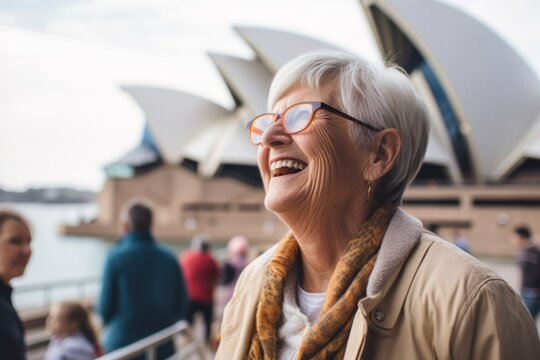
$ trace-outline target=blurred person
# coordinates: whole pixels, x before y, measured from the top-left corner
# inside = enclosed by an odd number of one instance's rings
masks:
[[[429,117],[426,107],[403,70],[381,64],[371,64],[350,54],[336,51],[307,53],[288,63],[278,71],[271,85],[268,103],[269,113],[257,116],[248,125],[251,142],[258,147],[258,163],[266,194],[265,206],[279,217],[291,230],[281,241],[248,265],[241,275],[231,300],[225,309],[221,332],[221,340],[216,359],[358,359],[537,359],[540,349],[538,333],[518,294],[493,271],[436,235],[424,230],[421,222],[399,208],[405,189],[419,171],[426,150],[429,133]]]
[[[467,253],[471,253],[470,245],[466,237],[458,231],[455,231],[452,236],[451,241],[454,245]]]
[[[195,314],[202,314],[205,326],[205,339],[207,343],[210,341],[211,327],[213,319],[214,291],[219,275],[219,267],[217,262],[209,253],[210,246],[208,240],[205,236],[199,235],[194,238],[192,242],[192,249],[185,252],[181,257],[180,261],[184,274],[189,296],[189,307],[188,320],[192,325]]]
[[[533,318],[536,319],[540,311],[540,250],[533,240],[530,229],[526,226],[519,226],[514,229],[514,242],[519,248],[518,260],[521,272],[521,295],[526,306]]]
[[[31,249],[30,245],[32,240],[30,228],[26,220],[20,215],[14,212],[7,210],[0,210],[0,359],[7,359],[14,360],[25,359],[25,353],[24,330],[23,325],[13,305],[11,297],[13,289],[10,285],[11,280],[24,274],[24,272],[31,255]]]
[[[222,284],[225,285],[225,293],[223,299],[223,305],[226,305],[231,299],[237,281],[241,273],[248,263],[249,242],[247,238],[240,235],[236,235],[230,239],[227,245],[227,258],[224,264],[222,274]]]
[[[151,234],[152,218],[152,210],[141,204],[135,204],[129,208],[126,220],[123,225],[125,235],[118,244],[111,249],[106,260],[103,273],[102,288],[98,304],[98,311],[104,323],[104,345],[106,352],[118,349],[150,335],[186,317],[188,302],[183,276],[175,255],[168,249],[158,244]],[[159,359],[166,358],[174,354],[174,344],[170,341],[158,348],[157,355]]]
[[[97,332],[91,321],[90,315],[85,307],[77,301],[65,301],[52,305],[46,321],[46,329],[52,336],[44,360],[91,360],[101,355],[102,351],[98,339]]]

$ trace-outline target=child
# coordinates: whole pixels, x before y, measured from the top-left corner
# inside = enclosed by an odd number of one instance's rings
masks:
[[[101,350],[95,330],[91,323],[89,315],[87,311],[82,305],[77,302],[71,301],[66,301],[55,304],[51,307],[49,315],[46,322],[46,328],[52,335],[50,343],[45,356],[45,360],[89,360],[101,355]]]

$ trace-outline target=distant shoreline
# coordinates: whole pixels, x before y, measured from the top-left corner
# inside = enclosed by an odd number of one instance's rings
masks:
[[[97,198],[97,194],[91,191],[71,189],[72,188],[32,188],[22,192],[17,192],[7,191],[0,189],[0,203],[31,203],[54,204],[78,204],[95,202]]]

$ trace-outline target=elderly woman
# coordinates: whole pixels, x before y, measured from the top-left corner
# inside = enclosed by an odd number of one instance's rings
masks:
[[[218,359],[434,359],[465,359],[536,358],[540,352],[540,343],[535,326],[517,294],[496,274],[468,255],[423,229],[421,222],[398,208],[406,187],[418,172],[425,153],[429,131],[429,120],[426,108],[405,74],[398,69],[369,64],[348,54],[337,52],[320,52],[303,55],[284,66],[277,74],[270,89],[269,102],[270,113],[257,116],[250,124],[251,141],[258,146],[258,162],[266,192],[265,205],[289,226],[290,232],[276,245],[249,265],[240,277],[234,296],[225,310]]]
[[[29,260],[31,253],[30,243],[31,239],[30,229],[26,221],[19,215],[13,212],[4,210],[0,210],[0,358],[13,360],[26,359],[25,355],[24,332],[22,324],[12,304],[11,296],[12,290],[10,283],[12,279],[21,276],[24,272]]]

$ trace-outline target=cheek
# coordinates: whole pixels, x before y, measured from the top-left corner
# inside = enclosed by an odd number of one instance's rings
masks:
[[[270,179],[270,170],[268,167],[268,160],[269,152],[267,148],[260,146],[257,153],[257,157],[258,165],[265,190]]]
[[[324,181],[328,183],[338,181],[344,177],[353,164],[353,159],[350,159],[350,154],[346,151],[350,142],[347,134],[340,131],[324,131],[320,129],[316,129],[316,135],[317,143],[313,142],[311,152],[313,155],[313,166],[312,170],[314,179],[318,181]]]
[[[11,248],[9,247],[5,247],[2,249],[0,249],[0,264],[1,266],[5,266],[14,262],[18,258],[17,251],[15,251]]]

